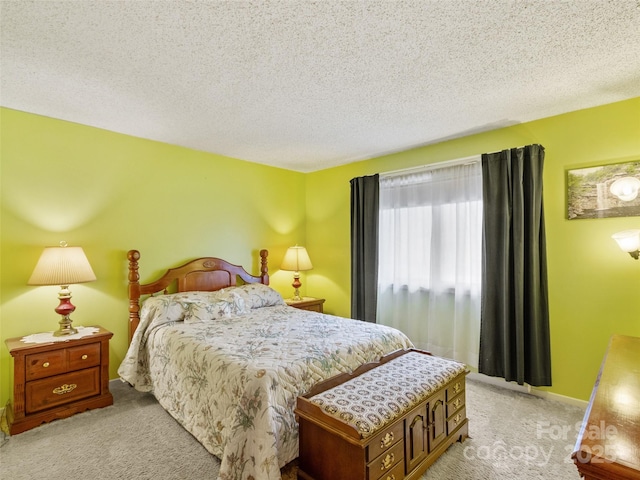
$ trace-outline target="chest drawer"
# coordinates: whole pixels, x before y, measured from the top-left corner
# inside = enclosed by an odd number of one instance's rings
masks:
[[[387,478],[383,475],[391,473],[398,463],[401,465],[404,472],[404,442],[398,442],[391,447],[388,451],[384,452],[377,458],[367,465],[367,478],[370,480],[377,480],[380,478]]]
[[[399,462],[393,469],[382,474],[382,476],[377,480],[402,480],[405,478],[404,471],[404,466],[403,462]]]
[[[367,461],[370,461],[375,458],[388,449],[399,440],[403,438],[404,427],[401,421],[396,423],[379,434],[372,440],[367,449]]]
[[[447,411],[446,415],[448,419],[450,417],[455,413],[465,406],[465,395],[461,394],[451,400],[447,404]]]
[[[466,411],[464,407],[447,420],[447,434],[453,432],[466,418]]]
[[[33,381],[28,383],[26,387],[26,413],[28,414],[96,395],[100,394],[100,372],[99,366],[87,369],[73,372]]]
[[[446,401],[448,402],[458,395],[464,391],[465,385],[464,377],[459,377],[449,385],[446,390]]]

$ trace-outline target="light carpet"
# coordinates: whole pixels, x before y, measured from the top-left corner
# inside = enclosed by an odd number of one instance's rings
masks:
[[[0,479],[9,480],[85,479],[90,480],[147,479],[215,480],[220,461],[208,452],[160,407],[152,395],[140,393],[120,381],[112,381],[110,385],[114,398],[114,406],[85,412],[63,420],[59,420],[11,437],[0,437]],[[542,480],[580,480],[578,472],[570,457],[584,412],[581,408],[497,387],[473,380],[467,380],[467,410],[470,438],[463,443],[456,443],[423,475],[422,480],[456,479],[461,480]],[[294,462],[283,469],[283,480],[295,480],[297,467]]]

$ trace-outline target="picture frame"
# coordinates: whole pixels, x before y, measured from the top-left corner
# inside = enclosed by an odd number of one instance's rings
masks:
[[[640,159],[632,161],[567,170],[567,216],[568,220],[636,216],[640,216]]]

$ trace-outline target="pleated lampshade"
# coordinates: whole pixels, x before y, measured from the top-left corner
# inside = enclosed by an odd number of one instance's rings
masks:
[[[67,285],[89,282],[97,279],[82,248],[80,247],[70,247],[65,244],[58,247],[46,247],[42,253],[28,282],[29,285]]]

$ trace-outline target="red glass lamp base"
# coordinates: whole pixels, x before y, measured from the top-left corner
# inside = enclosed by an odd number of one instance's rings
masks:
[[[72,325],[72,321],[68,316],[77,308],[70,302],[71,295],[68,286],[62,286],[58,296],[60,303],[55,309],[56,313],[60,314],[62,317],[59,322],[60,328],[52,333],[55,336],[62,336],[74,334],[78,332]]]
[[[299,289],[302,284],[301,283],[299,279],[299,272],[294,272],[294,281],[291,285],[295,288],[294,295],[291,300],[298,301],[302,300],[299,293]]]

